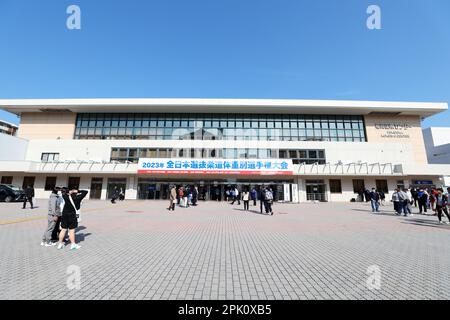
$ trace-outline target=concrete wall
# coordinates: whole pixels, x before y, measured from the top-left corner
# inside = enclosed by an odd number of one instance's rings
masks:
[[[16,161],[25,160],[28,144],[28,140],[27,140],[4,134],[0,134],[0,161],[4,160],[11,161]]]
[[[340,161],[344,163],[350,163],[359,161],[371,163],[391,163],[395,164],[404,163],[414,163],[414,154],[411,144],[393,143],[336,142],[293,142],[281,141],[276,143],[268,141],[190,141],[168,140],[163,141],[147,140],[33,140],[30,141],[26,159],[32,161],[40,161],[43,152],[60,153],[59,160],[86,160],[109,161],[111,154],[111,148],[115,147],[148,148],[258,148],[269,149],[273,148],[286,149],[325,149],[327,161],[334,164]]]
[[[25,113],[21,115],[21,120],[19,128],[18,136],[27,139],[73,139],[75,129],[76,115],[75,113],[65,112],[46,112],[42,113]]]
[[[433,164],[450,164],[450,128],[444,128],[432,127],[423,130],[423,135],[428,159],[428,163]]]
[[[419,116],[396,116],[386,115],[380,116],[368,115],[364,117],[366,126],[366,130],[368,142],[385,143],[407,144],[412,147],[414,162],[422,164],[427,164],[427,159],[421,124],[421,120]],[[386,129],[379,126],[388,124],[405,124],[409,127],[397,129]]]

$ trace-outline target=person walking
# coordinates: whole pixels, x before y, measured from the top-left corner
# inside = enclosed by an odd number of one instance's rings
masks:
[[[407,197],[406,206],[405,204],[406,211],[409,216],[413,216],[412,211],[413,197],[411,190],[409,188],[405,190]]]
[[[57,249],[63,249],[64,246],[63,241],[67,230],[69,230],[69,239],[71,243],[71,250],[77,250],[82,247],[76,243],[75,238],[75,230],[78,226],[78,218],[77,220],[78,211],[80,210],[81,202],[88,193],[85,189],[80,191],[76,189],[72,189],[65,195],[63,195],[64,202],[65,202],[63,210],[62,215],[61,227],[62,229],[59,236],[59,241]]]
[[[383,191],[379,191],[380,199],[380,204],[381,206],[385,206],[385,202],[386,196],[384,192]]]
[[[66,193],[67,189],[59,187],[57,188],[58,192],[57,204],[58,210],[56,211],[57,215],[57,220],[54,229],[52,233],[52,242],[53,242],[57,243],[59,238],[61,220],[62,218],[62,210],[64,206],[64,201],[62,197],[62,195]]]
[[[399,190],[400,189],[396,188],[393,193],[392,196],[392,201],[394,205],[394,210],[396,215],[400,215],[401,214],[400,207]]]
[[[272,207],[273,201],[273,193],[271,189],[270,188],[266,188],[264,194],[264,203],[266,214],[270,214],[273,215],[273,211]]]
[[[399,189],[398,193],[399,201],[399,212],[400,216],[403,212],[404,216],[407,216],[408,214],[406,206],[408,199],[407,200],[407,195],[405,191],[405,189]]]
[[[234,194],[233,201],[231,204],[233,205],[237,199],[238,202],[238,205],[242,204],[240,202],[240,196],[239,191],[237,187],[235,187],[233,191],[233,196]]]
[[[177,198],[176,186],[172,186],[170,192],[169,198],[170,202],[169,201],[169,206],[168,210],[170,211],[170,210],[174,211],[175,209],[175,202]]]
[[[58,196],[58,191],[55,187],[51,192],[49,199],[48,205],[47,226],[42,237],[41,246],[45,246],[47,247],[56,245],[56,242],[52,242],[52,234],[56,224],[58,220],[58,216],[61,214],[59,205]]]
[[[124,201],[125,199],[125,194],[122,188],[121,187],[119,193],[118,197],[119,201]]]
[[[364,191],[365,202],[369,202],[370,200],[370,192],[369,190],[365,188]]]
[[[445,223],[442,221],[442,214],[444,211],[444,213],[447,217],[449,221],[445,224],[450,224],[450,216],[447,208],[448,202],[448,196],[444,194],[443,193],[443,189],[440,188],[435,191],[437,192],[436,197],[435,206],[436,204],[436,210],[438,217],[439,223],[441,224]]]
[[[374,188],[372,188],[372,190],[369,195],[370,201],[371,201],[372,213],[379,212],[380,212],[379,207],[381,198],[379,192]]]
[[[35,196],[35,192],[33,187],[29,185],[24,191],[25,193],[25,195],[23,203],[23,209],[27,208],[26,207],[26,203],[30,201],[31,209],[34,209],[33,203],[33,199]]]
[[[249,210],[250,193],[247,189],[246,189],[243,193],[242,195],[242,199],[244,203],[244,210],[247,211]]]
[[[251,191],[251,198],[253,201],[253,206],[256,206],[257,200],[257,192],[254,186]]]
[[[188,186],[187,186],[183,188],[183,195],[182,197],[183,201],[183,205],[185,208],[189,207],[188,198],[189,190]]]
[[[418,199],[419,213],[422,214],[422,213],[427,214],[427,209],[428,195],[425,190],[421,189],[420,189],[418,193]]]
[[[197,206],[198,196],[198,190],[197,186],[194,186],[192,190],[192,204],[193,206]]]
[[[117,199],[119,198],[120,192],[117,187],[118,186],[115,186],[112,193],[111,203],[115,204]]]
[[[419,200],[418,194],[418,190],[415,188],[414,187],[411,191],[412,197],[414,202],[414,206],[417,207],[418,205],[418,198]]]

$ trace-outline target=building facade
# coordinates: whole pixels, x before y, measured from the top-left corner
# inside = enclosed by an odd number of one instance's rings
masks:
[[[450,164],[429,164],[421,126],[422,119],[449,109],[447,103],[413,103],[389,102],[297,100],[176,99],[78,99],[74,100],[0,100],[0,108],[21,116],[18,137],[27,142],[25,154],[17,159],[0,159],[0,175],[3,183],[11,183],[19,186],[34,185],[37,197],[46,198],[54,186],[69,186],[90,190],[90,199],[108,199],[114,187],[123,189],[127,199],[167,199],[170,185],[198,185],[201,200],[223,200],[227,187],[236,186],[240,189],[269,185],[274,189],[277,201],[298,202],[311,200],[326,201],[351,201],[361,189],[374,187],[388,194],[398,186],[443,186],[446,176],[450,176]]]
[[[14,136],[16,136],[17,131],[18,127],[15,125],[11,123],[4,121],[0,120],[0,134],[4,134]]]
[[[423,130],[424,139],[427,153],[428,162],[432,164],[450,164],[450,128],[440,127],[431,127]]]

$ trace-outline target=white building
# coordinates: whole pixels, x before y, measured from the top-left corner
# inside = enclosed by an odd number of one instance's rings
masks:
[[[272,185],[278,200],[294,202],[312,200],[337,201],[350,201],[361,188],[375,187],[388,193],[398,186],[442,186],[445,176],[450,176],[450,164],[428,164],[420,122],[425,118],[447,110],[447,103],[291,100],[199,99],[76,99],[72,100],[0,100],[0,108],[21,116],[17,142],[27,151],[13,155],[1,154],[0,173],[3,182],[23,186],[33,183],[38,197],[46,197],[54,186],[70,186],[90,190],[90,199],[107,199],[115,186],[125,189],[127,199],[167,199],[169,184],[199,186],[201,198],[222,200],[227,187],[233,185],[244,188]],[[3,150],[16,150],[15,142],[0,140]]]
[[[429,127],[431,128],[424,129],[423,132],[426,149],[427,152],[428,162],[434,164],[450,164],[450,128],[442,127]]]
[[[14,124],[1,120],[0,121],[0,134],[4,134],[14,136],[16,135],[18,127]]]

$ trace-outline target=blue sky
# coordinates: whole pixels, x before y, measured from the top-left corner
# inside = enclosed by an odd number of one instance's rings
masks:
[[[450,102],[450,0],[308,0],[116,0],[0,0],[0,99],[28,98],[168,97],[334,99]],[[382,30],[369,31],[366,26],[366,10],[369,4],[378,4],[382,11]],[[66,8],[72,4],[80,5],[82,15],[82,30],[68,30],[66,26]],[[425,120],[423,126],[450,126],[450,111]],[[16,117],[0,110],[0,119],[17,122]]]

